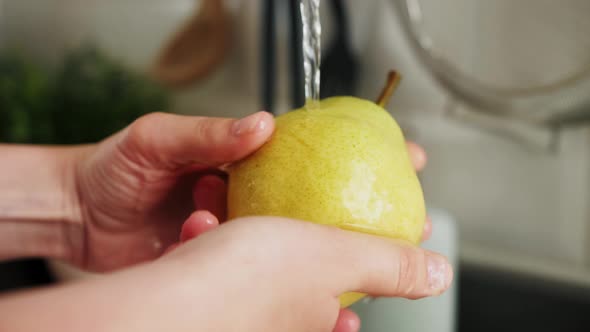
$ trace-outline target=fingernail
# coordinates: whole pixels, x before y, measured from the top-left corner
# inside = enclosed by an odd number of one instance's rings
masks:
[[[204,219],[205,224],[206,224],[210,226],[212,225],[216,225],[217,223],[215,219],[212,219],[214,218],[210,215],[207,215]]]
[[[241,136],[255,133],[263,131],[266,127],[266,123],[262,117],[262,113],[258,112],[258,113],[253,114],[239,120],[233,123],[232,127],[232,131],[233,135],[237,136]]]
[[[451,282],[452,276],[452,269],[446,259],[441,256],[428,255],[427,260],[427,268],[429,287],[433,290],[438,291],[442,291],[446,290],[449,286]]]

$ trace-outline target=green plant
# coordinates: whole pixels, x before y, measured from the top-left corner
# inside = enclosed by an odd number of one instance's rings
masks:
[[[48,97],[48,73],[41,68],[29,62],[22,56],[16,53],[11,53],[0,57],[0,141],[9,142],[28,142],[51,141],[52,135],[52,130],[49,125],[48,115],[44,108]]]
[[[125,127],[138,117],[146,113],[166,110],[168,106],[168,97],[166,91],[143,75],[131,71],[120,63],[100,52],[96,47],[84,46],[68,52],[54,72],[49,72],[14,53],[0,56],[0,140],[7,142],[32,143],[72,144],[96,142]]]

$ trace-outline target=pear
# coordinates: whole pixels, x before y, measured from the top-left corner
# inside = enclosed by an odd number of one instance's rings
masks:
[[[276,129],[271,139],[256,152],[229,168],[228,215],[230,220],[238,217],[260,215],[288,217],[365,233],[408,241],[413,244],[418,244],[421,238],[425,219],[425,207],[422,189],[410,159],[402,131],[394,119],[383,107],[393,92],[399,78],[395,72],[391,72],[386,86],[379,99],[379,105],[371,101],[348,96],[327,98],[319,102],[319,107],[298,109],[276,117]],[[340,297],[341,307],[347,307],[365,295],[358,293],[347,293]]]

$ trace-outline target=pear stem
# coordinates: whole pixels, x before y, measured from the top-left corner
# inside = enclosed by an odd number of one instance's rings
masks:
[[[378,105],[385,108],[387,104],[391,98],[397,87],[401,79],[401,75],[392,69],[388,74],[387,82],[380,95],[377,100]]]

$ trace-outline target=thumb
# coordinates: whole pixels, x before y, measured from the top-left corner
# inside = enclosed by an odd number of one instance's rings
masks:
[[[343,235],[351,239],[343,239],[342,243],[348,243],[347,248],[338,248],[341,258],[337,268],[334,272],[341,282],[338,290],[339,294],[351,291],[355,291],[369,294],[373,296],[400,297],[415,299],[430,296],[439,295],[449,288],[453,278],[452,268],[447,259],[442,255],[408,244],[363,234],[347,232]],[[346,250],[345,254],[341,251]]]
[[[161,113],[152,113],[138,119],[123,132],[123,140],[122,144],[126,153],[149,163],[153,166],[176,169],[187,167],[204,168],[215,167],[242,159],[262,146],[271,136],[274,129],[274,120],[271,114],[264,112],[258,112],[241,119],[201,117]]]

